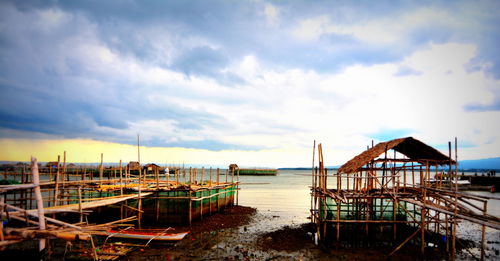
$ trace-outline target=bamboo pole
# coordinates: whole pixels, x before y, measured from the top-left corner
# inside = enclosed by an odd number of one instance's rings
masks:
[[[67,175],[66,162],[66,151],[64,151],[63,156],[63,173],[62,178],[64,181],[66,177],[66,179],[69,178],[65,175]]]
[[[80,215],[80,219],[79,221],[80,223],[83,222],[83,218],[82,203],[82,199],[81,186],[78,186],[77,190],[78,194],[78,207]]]
[[[210,175],[210,185],[209,185],[211,188],[212,184],[212,180],[213,182],[212,175],[212,168],[211,166],[209,171]]]
[[[141,178],[142,174],[142,171],[139,167],[139,177],[138,194],[138,214],[137,212],[138,220],[138,227],[141,228],[142,206],[141,192],[142,182]]]
[[[486,227],[483,223],[481,231],[482,232],[481,237],[481,261],[485,260],[485,237]],[[484,202],[483,205],[484,211],[483,209],[483,214],[486,215],[487,213],[487,202]]]
[[[189,170],[189,185],[191,188],[192,180],[192,167],[190,167]]]
[[[40,184],[38,168],[37,160],[34,156],[31,159],[31,164],[32,180],[34,185],[37,185],[34,189],[35,194],[36,198],[38,213],[39,222],[39,226],[40,230],[45,230],[46,228],[43,202],[42,195],[41,193],[39,184]],[[43,237],[42,239],[39,239],[39,250],[40,252],[44,250],[46,246],[46,241]]]
[[[239,205],[239,166],[237,169],[237,176],[236,191],[236,205]]]
[[[123,186],[122,177],[123,173],[121,172],[123,172],[122,165],[122,161],[120,158],[119,167],[120,168],[119,171],[120,189],[120,194],[122,197],[123,193]]]
[[[454,260],[456,255],[456,247],[455,243],[456,235],[456,223],[457,215],[456,217],[457,206],[455,205],[454,213],[455,213],[454,217],[453,218],[452,238],[452,260]],[[453,189],[452,176],[453,176],[452,169],[452,157],[451,142],[448,142],[449,148],[449,170],[448,177],[450,189],[451,190]],[[455,197],[456,195],[456,190],[455,192]]]
[[[203,166],[202,169],[200,185],[203,185],[204,179],[204,175],[205,171]]]
[[[100,184],[102,184],[103,176],[103,153],[101,153],[101,159],[99,168],[99,172]]]
[[[54,196],[53,201],[54,199],[53,206],[57,206],[58,204],[59,185],[59,176],[60,170],[59,165],[60,159],[60,155],[58,155],[57,168],[57,170],[55,178],[55,183]]]
[[[216,183],[218,186],[220,183],[220,170],[221,169],[217,168],[217,172]]]

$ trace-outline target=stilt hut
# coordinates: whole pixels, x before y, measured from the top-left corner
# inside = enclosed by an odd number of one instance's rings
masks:
[[[369,147],[363,152],[341,166],[335,174],[330,175],[324,167],[322,144],[318,145],[319,166],[313,171],[311,201],[311,219],[316,224],[319,240],[327,245],[354,247],[392,246],[393,250],[389,252],[389,257],[409,242],[420,247],[419,251],[422,255],[430,243],[453,256],[455,252],[456,233],[458,220],[464,219],[483,226],[482,256],[484,259],[484,226],[500,229],[500,218],[486,214],[487,199],[459,192],[457,188],[457,162],[451,156],[451,142],[448,156],[412,137],[406,137],[385,142]]]

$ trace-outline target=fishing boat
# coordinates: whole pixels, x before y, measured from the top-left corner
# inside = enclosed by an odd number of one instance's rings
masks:
[[[115,238],[119,238],[134,239],[154,241],[179,241],[183,239],[189,232],[172,233],[167,233],[167,230],[159,229],[127,229],[117,230],[111,229],[97,233],[100,235],[108,236],[108,239],[112,237]]]

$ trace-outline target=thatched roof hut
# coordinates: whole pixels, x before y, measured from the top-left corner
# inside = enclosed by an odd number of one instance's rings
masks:
[[[141,166],[139,162],[133,161],[131,161],[127,166],[129,170],[141,170]]]
[[[428,163],[435,165],[440,165],[455,164],[455,161],[433,148],[418,140],[411,137],[407,137],[384,142],[382,142],[358,155],[340,167],[337,173],[354,173],[358,171],[364,166],[373,160],[374,160],[383,153],[392,149],[406,156],[410,160],[424,164]]]
[[[148,163],[150,164],[146,164],[144,167],[145,170],[148,171],[156,171],[160,170],[161,167],[159,165],[152,163]]]

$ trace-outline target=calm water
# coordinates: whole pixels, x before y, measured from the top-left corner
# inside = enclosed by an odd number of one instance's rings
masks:
[[[310,202],[311,171],[290,170],[279,171],[279,175],[275,176],[240,176],[241,188],[239,195],[239,205],[255,207],[262,213],[267,213],[275,217],[279,217],[280,222],[285,223],[303,223],[308,222]]]
[[[278,176],[240,176],[241,186],[239,204],[241,205],[254,207],[261,211],[285,218],[289,221],[297,222],[301,223],[306,222],[309,215],[310,203],[311,170],[280,170]],[[488,213],[496,216],[500,216],[500,200],[488,200]],[[496,197],[500,198],[500,193],[493,193],[482,191],[480,192],[466,192],[473,194]],[[329,177],[328,182],[330,188],[336,186],[336,180]],[[415,183],[420,183],[417,176]],[[406,181],[410,183],[410,178]]]

